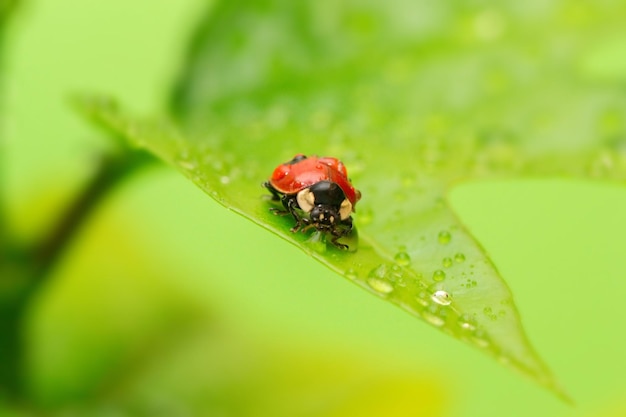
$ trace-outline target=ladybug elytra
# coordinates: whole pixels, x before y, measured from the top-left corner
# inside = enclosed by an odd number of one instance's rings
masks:
[[[339,243],[338,239],[349,234],[353,227],[351,214],[355,211],[355,206],[361,197],[361,193],[353,187],[348,177],[346,168],[342,162],[335,158],[329,157],[306,156],[298,153],[293,159],[278,166],[274,171],[270,179],[263,184],[272,194],[272,200],[281,201],[286,210],[271,209],[276,215],[291,214],[294,218],[296,223],[291,232],[304,231],[313,228],[321,232],[329,233],[332,237],[331,242],[340,249],[348,249],[347,245]]]

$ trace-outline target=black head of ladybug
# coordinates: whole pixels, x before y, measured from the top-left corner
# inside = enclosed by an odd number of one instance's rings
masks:
[[[300,191],[297,195],[298,206],[305,212],[309,214],[310,221],[313,225],[330,228],[338,223],[349,218],[352,212],[352,205],[345,195],[340,186],[333,182],[329,181],[320,181]]]

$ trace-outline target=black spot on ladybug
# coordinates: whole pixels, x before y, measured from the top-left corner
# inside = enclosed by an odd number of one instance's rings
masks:
[[[343,191],[336,183],[329,181],[321,181],[310,186],[309,189],[315,197],[315,205],[325,205],[340,206],[344,199],[345,199],[345,195]]]
[[[302,154],[297,154],[299,155],[294,156],[294,158],[285,164],[289,165],[293,165],[296,164],[301,161],[307,159],[307,157],[306,156]]]

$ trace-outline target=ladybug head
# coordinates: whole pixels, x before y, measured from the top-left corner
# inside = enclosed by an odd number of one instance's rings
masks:
[[[342,189],[336,183],[329,181],[320,181],[300,191],[297,195],[297,200],[298,204],[303,211],[309,214],[310,219],[313,224],[324,227],[329,227],[349,218],[352,212],[352,205],[345,195]]]

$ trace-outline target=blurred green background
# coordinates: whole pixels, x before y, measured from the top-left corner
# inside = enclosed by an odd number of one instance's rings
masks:
[[[528,336],[577,404],[569,407],[535,384],[352,285],[302,254],[299,250],[219,206],[171,168],[156,165],[128,179],[100,203],[29,306],[26,320],[27,396],[18,404],[0,396],[0,416],[44,415],[77,416],[489,416],[618,416],[626,414],[625,306],[626,190],[618,186],[560,180],[536,180],[466,184],[455,189],[449,198],[464,221],[490,253],[514,293]],[[33,0],[25,2],[5,31],[3,89],[2,172],[10,227],[24,244],[44,236],[93,171],[95,155],[109,144],[69,108],[67,98],[75,91],[109,92],[136,111],[147,113],[163,111],[195,26],[211,6],[202,0],[103,1]]]

